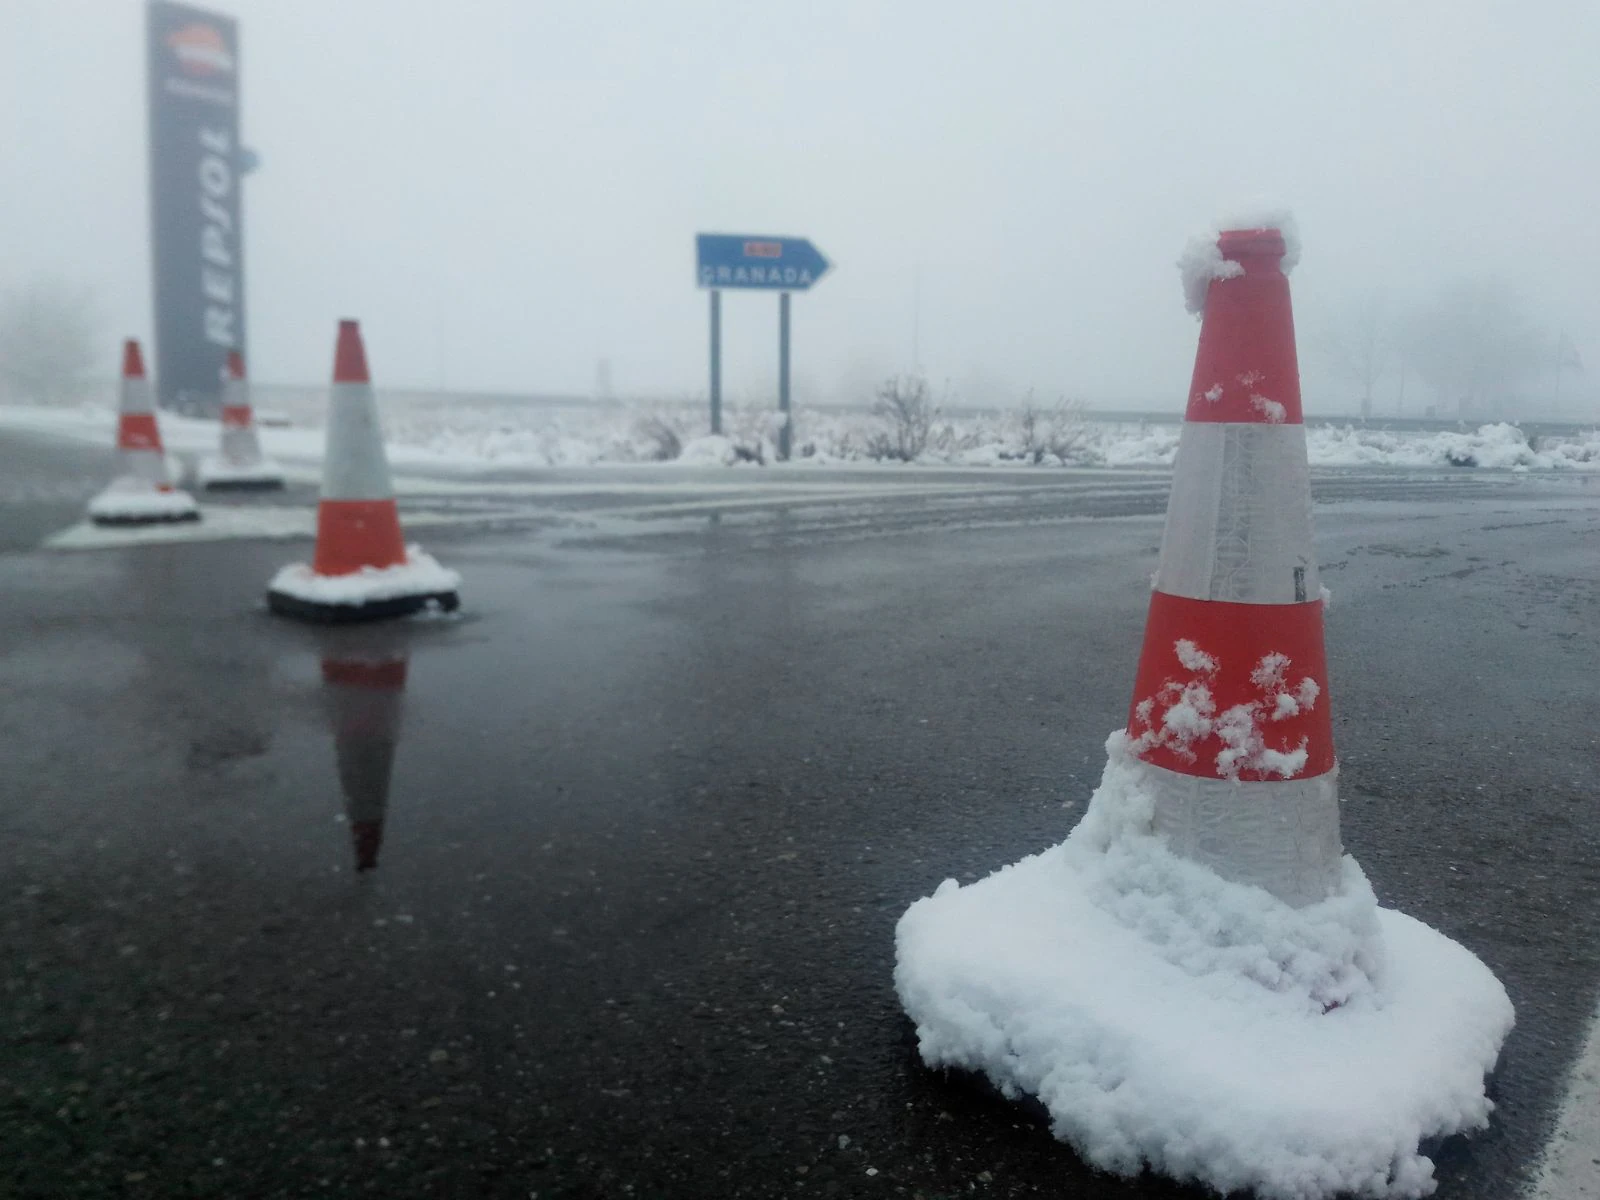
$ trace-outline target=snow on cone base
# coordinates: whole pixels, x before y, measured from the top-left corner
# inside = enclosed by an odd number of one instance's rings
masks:
[[[415,545],[408,547],[405,562],[385,568],[367,567],[346,575],[319,575],[307,564],[292,564],[281,569],[269,584],[268,603],[272,612],[318,622],[335,623],[378,619],[407,615],[435,606],[447,612],[459,608],[460,573],[444,568],[432,557]]]
[[[1420,922],[1379,906],[1357,864],[1346,857],[1338,890],[1317,904],[1298,908],[1176,856],[1148,828],[1154,804],[1149,775],[1122,732],[1112,735],[1106,772],[1084,819],[1065,842],[963,888],[951,880],[906,911],[897,928],[896,986],[928,1066],[980,1071],[1009,1096],[1034,1095],[1048,1110],[1054,1132],[1095,1166],[1127,1176],[1149,1168],[1226,1192],[1248,1188],[1271,1200],[1311,1200],[1345,1194],[1391,1200],[1433,1192],[1432,1163],[1419,1149],[1425,1139],[1484,1127],[1492,1107],[1483,1086],[1514,1017],[1503,986],[1473,954]]]
[[[235,463],[221,457],[202,459],[197,471],[199,482],[204,489],[212,491],[235,490],[281,490],[285,485],[282,469],[272,460],[263,458],[253,463]]]
[[[90,500],[87,510],[92,523],[100,525],[137,525],[191,521],[198,521],[201,515],[193,497],[186,492],[175,489],[161,490],[142,479],[124,476],[118,479]]]

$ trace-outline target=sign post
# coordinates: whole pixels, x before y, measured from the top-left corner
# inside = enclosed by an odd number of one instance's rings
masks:
[[[711,290],[710,383],[711,433],[721,433],[720,294],[723,289],[779,291],[779,382],[778,405],[781,421],[778,433],[778,459],[788,460],[793,445],[790,388],[790,305],[792,292],[808,290],[832,265],[807,239],[752,235],[699,234],[696,238],[696,285]]]
[[[791,293],[785,291],[780,294],[779,325],[779,387],[778,402],[780,414],[780,424],[778,432],[778,458],[786,462],[790,457],[792,441],[791,432],[790,367],[790,319]]]
[[[721,410],[721,303],[721,291],[712,288],[710,296],[710,421],[712,434],[720,435],[722,431]]]

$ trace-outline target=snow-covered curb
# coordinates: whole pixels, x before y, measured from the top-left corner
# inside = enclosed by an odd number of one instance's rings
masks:
[[[1484,1127],[1492,1107],[1483,1087],[1514,1017],[1503,986],[1473,954],[1418,921],[1379,907],[1357,864],[1346,858],[1341,893],[1308,908],[1293,909],[1259,889],[1237,885],[1173,855],[1148,831],[1150,797],[1122,733],[1108,743],[1109,765],[1084,819],[1065,842],[964,888],[949,880],[906,912],[897,929],[896,990],[916,1024],[924,1062],[983,1072],[1008,1095],[1033,1094],[1047,1106],[1055,1133],[1097,1167],[1132,1176],[1144,1167],[1226,1191],[1249,1188],[1268,1200],[1316,1200],[1346,1194],[1392,1200],[1431,1194],[1433,1164],[1419,1149],[1424,1139]]]
[[[445,568],[417,545],[407,548],[407,562],[383,569],[368,567],[350,575],[324,576],[315,574],[309,565],[301,563],[285,566],[272,579],[268,590],[311,604],[353,606],[387,600],[455,592],[461,585],[460,573]]]

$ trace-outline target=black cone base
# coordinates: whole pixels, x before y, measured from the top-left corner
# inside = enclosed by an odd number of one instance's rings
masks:
[[[459,594],[453,591],[394,597],[360,603],[329,603],[308,601],[279,591],[269,590],[267,597],[270,612],[317,624],[344,624],[395,618],[411,615],[433,606],[445,612],[455,612],[460,606]]]
[[[90,518],[93,524],[103,526],[139,526],[180,523],[201,520],[201,513],[197,510],[180,513],[128,515],[94,515]]]
[[[281,491],[286,487],[283,478],[268,477],[255,479],[230,479],[210,480],[203,483],[203,490],[213,492]]]

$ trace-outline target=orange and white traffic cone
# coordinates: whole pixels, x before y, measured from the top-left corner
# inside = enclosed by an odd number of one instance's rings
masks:
[[[336,762],[358,872],[377,867],[389,796],[394,758],[400,730],[409,653],[403,644],[371,650],[331,650],[322,656],[321,669],[335,741]]]
[[[206,490],[279,490],[285,485],[281,469],[263,455],[253,416],[249,387],[246,379],[242,355],[237,351],[228,351],[223,372],[223,404],[221,414],[220,455],[203,460],[199,468],[200,483]]]
[[[1328,1200],[1336,1196],[1424,1196],[1435,1187],[1426,1142],[1483,1126],[1492,1107],[1482,1084],[1515,1017],[1504,987],[1470,952],[1414,919],[1381,907],[1356,861],[1341,855],[1321,594],[1312,547],[1308,474],[1282,230],[1235,226],[1184,257],[1192,304],[1204,318],[1128,726],[1108,739],[1106,770],[1081,820],[1064,842],[965,885],[948,878],[897,923],[895,985],[928,1067],[983,1072],[1006,1096],[1033,1095],[1047,1111],[1053,1131],[1096,1167],[1134,1178],[1147,1169],[1227,1193]]]
[[[1203,322],[1128,725],[1132,751],[1148,765],[1156,830],[1176,852],[1236,882],[1258,885],[1296,907],[1323,900],[1338,887],[1342,852],[1323,629],[1323,602],[1312,541],[1309,477],[1289,286],[1281,266],[1286,244],[1279,229],[1223,231],[1204,299]]]
[[[94,523],[104,525],[131,525],[198,520],[201,516],[192,496],[172,486],[148,380],[145,375],[139,344],[135,338],[125,341],[119,409],[118,440],[119,473],[112,483],[88,503],[88,514]]]
[[[269,585],[268,602],[272,612],[323,623],[349,622],[407,615],[432,606],[451,612],[459,606],[460,574],[444,568],[416,546],[407,548],[402,533],[362,340],[356,321],[342,320],[339,327],[315,551],[312,564],[293,564],[280,570]]]

